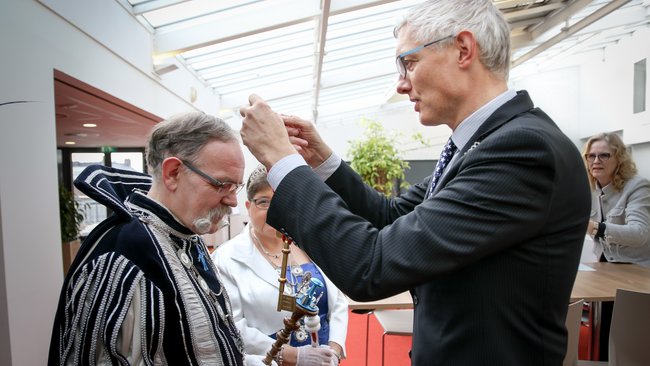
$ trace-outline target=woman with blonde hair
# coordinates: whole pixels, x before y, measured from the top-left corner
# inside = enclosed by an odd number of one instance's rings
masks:
[[[602,262],[636,263],[650,268],[650,181],[637,175],[637,168],[621,138],[615,133],[601,133],[591,137],[585,145],[584,158],[592,191],[592,209],[587,232],[593,239],[595,256]],[[600,302],[600,328],[599,345],[606,345],[600,348],[598,360],[608,361],[608,341],[614,302]]]
[[[592,210],[587,232],[594,238],[594,253],[600,261],[634,263],[650,267],[650,181],[638,175],[636,166],[621,138],[613,133],[601,133],[590,138],[585,145],[584,157],[592,190]]]

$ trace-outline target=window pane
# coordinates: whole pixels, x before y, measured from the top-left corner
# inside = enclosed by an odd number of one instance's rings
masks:
[[[89,165],[97,164],[104,165],[105,163],[104,158],[104,154],[99,152],[93,152],[89,153],[81,152],[71,152],[72,172],[72,180],[76,179],[79,174]]]
[[[79,204],[80,209],[84,216],[84,220],[80,228],[81,237],[85,237],[96,224],[107,218],[107,211],[105,207],[84,194],[75,187],[74,190],[75,199]],[[94,164],[105,165],[104,157],[104,153],[95,153],[73,152],[71,155],[73,180],[88,166]]]
[[[633,93],[634,103],[634,107],[633,113],[638,113],[642,112],[646,110],[646,58],[634,64],[634,89]]]
[[[112,167],[120,169],[134,171],[144,173],[143,152],[112,152],[111,155],[111,161]]]

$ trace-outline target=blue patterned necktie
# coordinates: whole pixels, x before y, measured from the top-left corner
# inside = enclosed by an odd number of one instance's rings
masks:
[[[453,157],[453,156],[457,149],[457,148],[450,137],[441,153],[440,157],[437,163],[434,171],[432,180],[425,197],[429,199],[432,195],[438,180],[442,174],[444,170]]]

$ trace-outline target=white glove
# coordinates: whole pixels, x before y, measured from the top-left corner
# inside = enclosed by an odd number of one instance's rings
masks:
[[[338,366],[339,364],[339,360],[337,356],[333,354],[331,355],[333,355],[331,359],[331,362],[329,366]]]
[[[338,365],[338,359],[329,347],[314,347],[307,345],[298,348],[296,366],[334,366]]]
[[[244,360],[244,365],[247,366],[268,366],[263,363],[265,356],[246,354]],[[271,366],[277,366],[277,364],[275,361],[271,361]]]
[[[332,352],[332,357],[330,366],[338,366],[340,361],[340,360],[334,351],[330,351]],[[331,349],[332,348],[328,345],[320,345],[321,348]]]

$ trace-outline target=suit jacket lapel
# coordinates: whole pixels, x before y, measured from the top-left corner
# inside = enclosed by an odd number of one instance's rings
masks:
[[[532,101],[526,91],[519,91],[516,96],[497,109],[479,128],[470,141],[471,143],[466,144],[461,152],[461,156],[471,149],[475,142],[479,142],[506,123],[510,121],[520,114],[530,111],[534,106]]]
[[[519,91],[516,96],[497,109],[479,128],[467,144],[463,147],[461,151],[457,152],[458,156],[453,160],[447,168],[449,171],[441,177],[434,191],[435,193],[442,187],[446,185],[447,181],[456,175],[460,163],[464,158],[465,154],[471,150],[479,146],[481,141],[505,124],[521,114],[529,111],[534,108],[534,104],[526,91]]]

